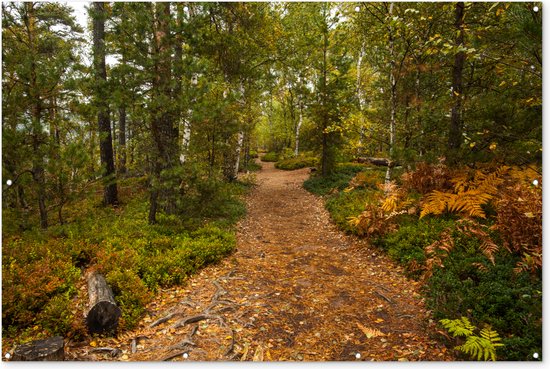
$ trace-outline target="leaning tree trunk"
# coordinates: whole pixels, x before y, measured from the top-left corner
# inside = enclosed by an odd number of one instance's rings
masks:
[[[118,321],[121,315],[121,310],[116,304],[112,291],[105,279],[99,272],[92,272],[87,279],[88,285],[89,305],[89,309],[86,315],[86,322],[89,332],[92,333],[114,332],[118,325]]]
[[[64,341],[62,336],[56,336],[46,339],[33,341],[19,346],[14,350],[12,361],[64,361]]]

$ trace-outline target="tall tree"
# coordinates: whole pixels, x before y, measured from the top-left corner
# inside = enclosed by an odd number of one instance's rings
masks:
[[[93,21],[93,55],[95,78],[95,101],[97,109],[97,117],[99,133],[100,156],[103,172],[104,197],[103,201],[105,205],[116,205],[118,202],[118,195],[113,150],[112,133],[111,129],[110,116],[107,86],[107,74],[105,58],[106,57],[105,38],[105,20],[106,18],[105,3],[101,2],[94,2],[92,15]]]
[[[449,128],[448,145],[448,158],[451,163],[455,163],[457,159],[457,151],[459,150],[462,139],[462,102],[464,98],[463,93],[463,72],[466,55],[463,49],[464,41],[464,14],[465,6],[464,2],[457,2],[455,5],[455,18],[454,27],[456,34],[455,42],[456,52],[454,56],[454,62],[452,70],[452,95],[453,103]]]
[[[178,129],[174,117],[174,103],[172,99],[172,56],[173,47],[170,34],[170,24],[171,18],[170,3],[154,3],[153,50],[154,73],[153,80],[153,94],[151,124],[152,135],[155,148],[153,158],[153,174],[155,181],[152,186],[150,199],[149,218],[150,223],[156,223],[156,215],[160,199],[165,212],[174,213],[176,209],[176,194],[175,187],[169,180],[173,175],[171,171],[177,166],[179,157],[178,152]]]

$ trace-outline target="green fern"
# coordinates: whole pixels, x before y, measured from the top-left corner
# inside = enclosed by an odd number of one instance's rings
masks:
[[[467,337],[473,335],[475,328],[466,317],[461,317],[461,319],[450,320],[448,319],[444,319],[440,321],[443,326],[455,337]]]
[[[496,348],[504,346],[497,332],[488,327],[481,329],[479,336],[474,333],[477,328],[465,317],[461,317],[460,319],[451,320],[447,319],[440,320],[440,323],[455,337],[465,337],[466,341],[461,345],[456,346],[455,349],[460,351],[468,355],[473,359],[486,361],[490,359],[496,362]]]

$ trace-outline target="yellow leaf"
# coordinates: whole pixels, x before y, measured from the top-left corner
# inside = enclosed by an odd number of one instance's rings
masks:
[[[473,141],[472,143],[470,143],[469,147],[470,145],[470,149],[471,148],[475,147],[476,145],[475,141],[474,143]]]
[[[489,147],[490,150],[495,150],[497,146],[497,144],[493,142]]]
[[[123,360],[128,360],[129,359],[128,355],[124,354],[121,358]]]
[[[502,81],[499,85],[499,87],[501,87],[505,85],[506,85],[506,81]]]
[[[229,335],[224,338],[227,340],[231,340],[233,337],[230,335]]]
[[[95,347],[97,347],[97,342],[96,341],[92,341],[91,343],[90,341],[90,346]]]
[[[375,323],[379,323],[384,322],[384,319],[380,318],[379,318],[375,320]]]
[[[534,216],[532,212],[528,212],[523,214],[525,215],[525,216],[529,218],[534,218]]]

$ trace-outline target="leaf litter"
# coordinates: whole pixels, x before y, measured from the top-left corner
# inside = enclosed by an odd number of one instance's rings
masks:
[[[136,329],[118,334],[117,338],[89,338],[88,345],[76,344],[69,349],[73,360],[170,361],[336,361],[351,360],[384,361],[433,361],[454,360],[453,356],[438,339],[438,330],[420,295],[420,283],[405,278],[403,269],[364,240],[345,235],[332,223],[321,199],[303,189],[302,184],[309,174],[307,168],[293,171],[276,170],[272,163],[261,163],[263,168],[257,175],[258,185],[247,198],[247,216],[238,226],[236,252],[216,265],[208,266],[189,279],[185,285],[160,291]],[[117,350],[115,355],[96,350],[100,345]]]

